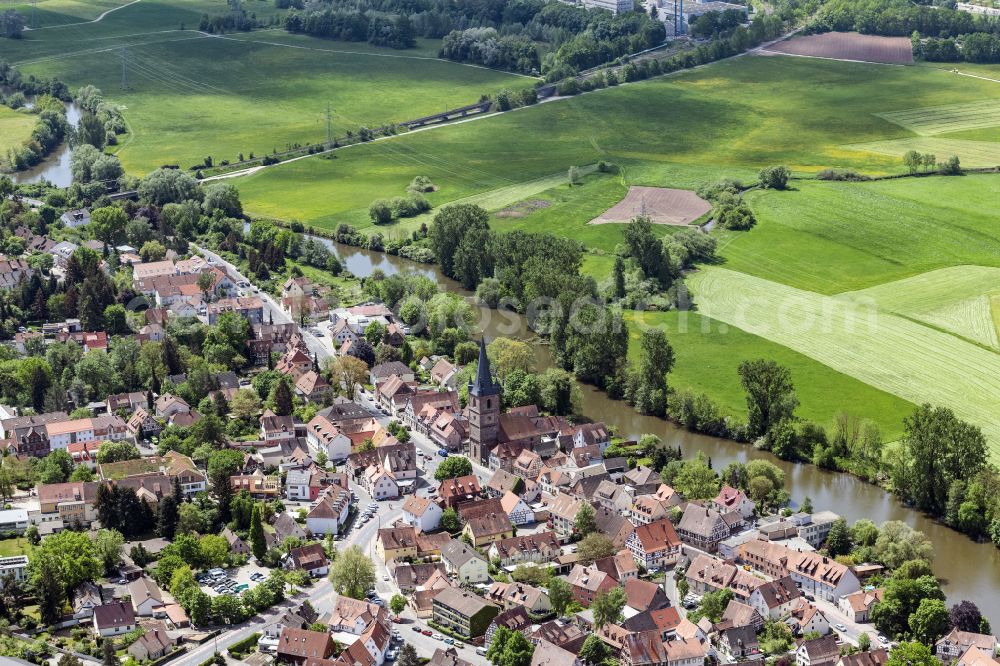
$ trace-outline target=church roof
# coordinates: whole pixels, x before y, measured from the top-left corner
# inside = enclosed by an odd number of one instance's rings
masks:
[[[493,380],[490,366],[490,362],[486,350],[485,338],[481,338],[480,343],[479,356],[477,372],[474,382],[469,387],[469,393],[477,397],[492,396],[498,395],[500,388]]]

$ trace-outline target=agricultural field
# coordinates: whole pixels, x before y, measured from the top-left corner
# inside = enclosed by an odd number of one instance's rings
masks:
[[[8,148],[21,145],[24,141],[30,137],[36,121],[36,116],[32,114],[19,112],[0,105],[0,155],[6,155]]]
[[[1000,176],[987,174],[956,177],[931,177],[862,183],[795,181],[793,191],[752,191],[747,197],[759,221],[750,233],[724,235],[720,240],[721,253],[727,268],[821,294],[832,294],[863,289],[949,266],[963,265],[1000,266],[1000,229],[997,225],[996,204],[1000,195]]]
[[[643,215],[649,218],[652,223],[679,226],[688,225],[705,215],[712,209],[711,204],[697,196],[694,192],[679,189],[632,186],[622,200],[592,220],[590,224],[626,223],[637,216]]]
[[[846,150],[854,150],[898,157],[912,150],[922,153],[933,154],[943,159],[954,154],[960,158],[962,166],[970,168],[983,167],[992,167],[1000,165],[1000,141],[982,140],[971,140],[959,138],[946,138],[942,135],[933,137],[916,137],[842,146]],[[965,132],[955,132],[947,136],[961,135]],[[971,130],[976,133],[982,130]]]
[[[882,310],[891,312],[923,322],[993,349],[1000,349],[997,330],[994,323],[991,304],[1000,292],[1000,268],[965,265],[936,270],[863,290],[845,293],[840,296],[860,304],[870,303]]]
[[[915,108],[897,111],[877,113],[879,117],[899,125],[921,136],[931,136],[955,132],[995,127],[999,124],[1000,100],[995,98],[981,101]]]
[[[630,356],[637,360],[640,332],[651,327],[663,328],[676,354],[676,364],[668,379],[672,387],[709,395],[727,415],[745,419],[746,411],[745,393],[740,385],[738,366],[744,359],[771,358],[789,369],[801,404],[797,412],[803,418],[829,427],[839,411],[877,422],[887,442],[900,437],[902,420],[915,409],[912,403],[869,385],[788,347],[693,311],[629,312]]]
[[[995,458],[1000,454],[1000,425],[995,420],[996,396],[1000,394],[1000,354],[946,332],[850,299],[831,297],[718,267],[707,267],[689,279],[701,313],[801,353],[830,368],[913,403],[928,402],[950,408],[960,417],[980,427],[986,436]]]
[[[26,19],[29,27],[33,29],[82,23],[95,20],[103,13],[114,10],[133,0],[41,0],[33,4],[22,0],[0,0],[0,11],[13,9],[21,13]]]
[[[853,33],[831,32],[796,37],[774,44],[762,50],[766,53],[775,53],[820,58],[887,64],[913,64],[912,46],[909,38],[903,37],[886,37]]]
[[[367,228],[367,206],[373,199],[401,194],[414,175],[427,175],[441,188],[429,198],[437,205],[566,172],[567,167],[609,161],[624,167],[623,184],[693,189],[708,180],[726,175],[750,179],[762,165],[784,163],[797,173],[815,172],[834,165],[874,174],[902,172],[901,156],[844,148],[853,144],[912,138],[912,131],[876,115],[939,105],[942,98],[973,104],[997,98],[998,84],[921,67],[878,67],[865,64],[776,56],[764,58],[736,58],[696,70],[544,104],[506,114],[339,151],[336,159],[311,159],[263,170],[238,182],[248,211],[332,228],[341,221]]]
[[[125,107],[124,116],[131,131],[116,150],[128,172],[140,175],[166,163],[189,167],[211,156],[215,162],[237,160],[239,155],[260,154],[326,140],[326,108],[330,106],[333,135],[426,115],[476,101],[483,94],[532,84],[532,79],[440,60],[427,53],[427,46],[412,53],[305,38],[285,40],[280,31],[263,30],[247,34],[215,36],[195,32],[202,9],[221,6],[213,0],[181,0],[175,7],[143,1],[114,12],[98,23],[31,31],[6,56],[27,73],[58,77],[74,88],[88,83],[98,86],[109,99]],[[129,88],[121,89],[123,44]]]

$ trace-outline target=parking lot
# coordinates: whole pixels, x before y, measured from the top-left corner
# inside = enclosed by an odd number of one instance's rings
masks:
[[[248,564],[242,567],[227,569],[216,568],[197,574],[195,578],[205,592],[211,596],[216,596],[224,594],[238,595],[245,590],[254,586],[268,577],[270,570],[265,567],[254,564]]]

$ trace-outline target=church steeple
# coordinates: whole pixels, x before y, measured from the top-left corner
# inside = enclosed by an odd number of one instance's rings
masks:
[[[490,362],[486,350],[485,340],[481,337],[480,342],[478,365],[476,377],[469,387],[469,394],[477,397],[494,396],[499,394],[500,387],[494,382],[491,371]]]

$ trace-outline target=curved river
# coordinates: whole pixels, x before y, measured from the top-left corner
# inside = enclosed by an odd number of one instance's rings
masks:
[[[808,495],[816,508],[833,510],[851,522],[867,517],[877,524],[887,520],[900,520],[923,532],[932,540],[935,551],[934,573],[941,579],[950,604],[964,599],[973,600],[993,622],[1000,622],[1000,550],[990,543],[977,543],[913,510],[903,506],[892,496],[878,487],[846,474],[824,471],[811,465],[794,464],[779,460],[768,453],[728,440],[694,434],[661,419],[640,415],[622,401],[615,401],[588,385],[581,385],[583,396],[583,414],[616,427],[623,436],[635,438],[644,433],[656,433],[666,443],[681,446],[686,457],[700,451],[711,457],[714,469],[722,469],[728,462],[764,458],[783,468],[792,497],[799,502]],[[385,254],[342,245],[317,237],[338,255],[348,270],[356,276],[365,277],[377,268],[387,273],[421,273],[437,281],[445,289],[469,296],[459,284],[443,275],[435,265],[421,264]],[[520,314],[482,309],[479,326],[489,338],[501,335],[526,339],[535,338]],[[535,344],[540,368],[553,364],[547,345]]]

